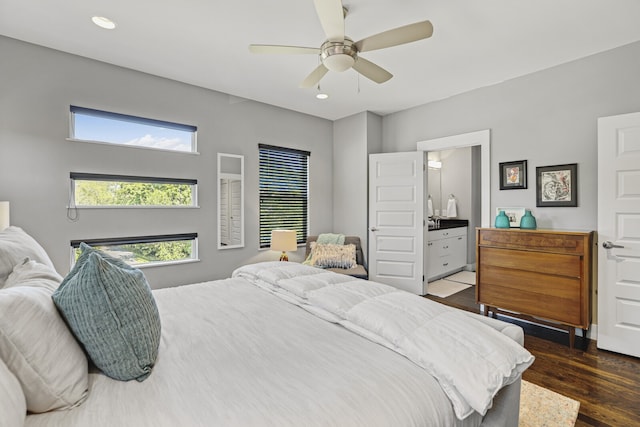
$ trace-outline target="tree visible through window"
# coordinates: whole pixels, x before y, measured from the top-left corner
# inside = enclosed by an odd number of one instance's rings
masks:
[[[101,174],[72,173],[70,175],[72,186],[73,202],[75,206],[196,206],[196,190],[197,180],[113,175]]]
[[[269,248],[271,229],[281,229],[296,230],[298,244],[305,243],[308,229],[308,169],[310,152],[259,144],[259,185],[260,207],[260,248]]]
[[[76,240],[70,243],[73,250],[73,264],[81,253],[79,248],[81,241],[133,266],[138,266],[194,260],[197,256],[197,233],[187,234],[116,238]]]

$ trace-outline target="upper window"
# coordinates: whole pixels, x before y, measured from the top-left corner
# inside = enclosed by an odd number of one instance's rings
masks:
[[[129,176],[85,173],[78,173],[72,172],[70,176],[71,180],[71,206],[80,207],[127,206],[143,207],[141,206],[197,206],[197,180],[185,179]]]
[[[196,153],[196,134],[197,128],[193,126],[152,119],[143,118],[122,114],[109,112],[74,106],[70,106],[71,115],[70,138],[76,140],[96,142],[136,147],[192,153]]]
[[[270,247],[271,229],[282,229],[295,230],[297,235],[297,243],[302,245],[306,241],[308,229],[308,171],[310,152],[259,144],[259,185],[260,207],[260,248],[266,248]]]

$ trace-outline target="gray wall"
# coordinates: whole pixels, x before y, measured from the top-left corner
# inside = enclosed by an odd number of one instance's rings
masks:
[[[444,211],[440,213],[445,217],[450,193],[455,196],[457,204],[457,218],[463,219],[467,219],[469,223],[467,239],[467,264],[475,264],[475,225],[480,222],[480,213],[479,206],[474,203],[474,183],[480,181],[474,180],[474,156],[472,155],[474,147],[465,147],[452,150],[445,150],[440,152],[442,164],[441,175],[442,199],[442,204]],[[479,164],[479,158],[476,157],[477,163],[475,167]]]
[[[491,128],[491,204],[493,213],[497,206],[519,206],[531,208],[540,228],[592,230],[597,227],[597,117],[640,111],[640,41],[626,46],[498,84],[383,117],[383,152],[414,151],[419,141]],[[535,167],[566,163],[578,163],[578,208],[536,208]],[[499,162],[528,159],[528,190],[499,190]]]
[[[145,273],[154,288],[227,277],[235,267],[249,262],[278,259],[275,252],[258,250],[258,142],[310,151],[310,217],[312,233],[333,228],[332,164],[333,160],[333,125],[330,121],[196,87],[6,38],[0,37],[0,199],[11,201],[12,224],[22,227],[42,243],[61,275],[69,270],[69,240],[75,239],[191,232],[198,232],[200,262],[186,265],[146,268]],[[69,221],[66,214],[70,171],[187,178],[197,178],[199,183],[199,209],[82,209],[76,222]],[[198,155],[180,154],[69,141],[69,104],[198,126]],[[216,156],[220,152],[245,155],[245,249],[217,250],[216,211]],[[291,259],[301,260],[304,252],[301,248]]]
[[[368,254],[368,154],[382,152],[382,118],[370,112],[363,112],[334,122],[333,143],[333,177],[334,207],[333,212],[334,228],[333,232],[337,232],[360,237],[366,259]]]

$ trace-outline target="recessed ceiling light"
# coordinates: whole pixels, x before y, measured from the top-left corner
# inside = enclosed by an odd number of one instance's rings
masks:
[[[316,96],[317,99],[324,100],[328,98],[329,96],[328,94],[324,93],[318,93]]]
[[[115,22],[105,17],[99,16],[94,16],[90,19],[94,22],[93,23],[102,28],[107,29],[114,29],[116,26]]]

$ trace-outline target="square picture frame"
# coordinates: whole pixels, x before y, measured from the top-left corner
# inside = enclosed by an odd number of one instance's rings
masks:
[[[536,167],[536,207],[578,207],[577,192],[578,181],[577,170],[577,163],[569,164]]]
[[[499,163],[500,177],[500,190],[523,189],[527,189],[527,160],[522,160],[518,161],[504,162]]]
[[[520,228],[520,222],[521,218],[525,215],[525,207],[497,207],[496,210],[496,216],[499,215],[500,211],[504,211],[510,222],[510,228]]]

